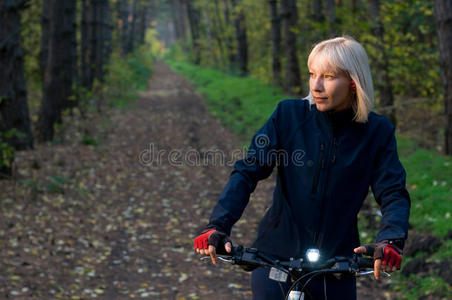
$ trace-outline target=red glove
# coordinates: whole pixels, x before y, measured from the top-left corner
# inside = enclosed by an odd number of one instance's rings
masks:
[[[402,256],[402,250],[392,241],[385,240],[374,244],[365,245],[366,249],[366,254],[373,256],[374,260],[381,259],[382,261],[382,265],[386,265],[392,268],[394,266],[399,270],[401,266],[402,259],[401,254]]]
[[[199,236],[194,239],[194,249],[208,249],[208,245],[211,245],[215,247],[217,253],[226,253],[224,246],[228,241],[232,243],[230,238],[224,233],[217,230],[213,228],[209,228],[203,230]]]

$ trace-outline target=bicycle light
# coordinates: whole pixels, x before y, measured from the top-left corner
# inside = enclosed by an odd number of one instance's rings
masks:
[[[308,261],[313,263],[318,261],[320,256],[320,253],[318,249],[311,248],[306,251],[306,256],[308,260]]]

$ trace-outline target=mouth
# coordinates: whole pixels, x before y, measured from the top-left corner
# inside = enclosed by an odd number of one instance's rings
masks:
[[[314,97],[315,102],[323,102],[327,101],[328,97],[318,97],[314,96],[313,99]]]

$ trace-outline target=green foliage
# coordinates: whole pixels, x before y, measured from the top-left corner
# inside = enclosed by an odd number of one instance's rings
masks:
[[[0,132],[0,169],[6,169],[10,168],[12,163],[14,159],[14,147],[8,142],[16,138],[24,138],[25,134],[14,128],[4,132]]]
[[[82,144],[87,145],[96,146],[98,145],[98,141],[97,139],[86,134],[84,136],[83,134],[82,140]]]
[[[154,58],[149,49],[143,46],[124,58],[117,53],[113,53],[111,61],[107,68],[107,73],[104,84],[102,87],[102,96],[111,104],[122,107],[126,106],[132,99],[136,99],[137,90],[144,90],[151,75],[151,71],[154,60]]]
[[[31,0],[21,15],[21,43],[24,53],[24,71],[27,83],[33,89],[39,89],[42,81],[41,72],[39,64],[39,57],[42,32],[41,21],[43,1],[35,0]]]
[[[432,1],[408,0],[382,1],[381,14],[385,31],[384,45],[389,57],[390,72],[390,76],[394,85],[394,93],[401,95],[406,95],[416,97],[440,97],[441,91],[440,71],[438,49]]]
[[[382,84],[375,68],[378,62],[387,61],[389,65],[389,74],[395,95],[428,98],[441,98],[442,93],[438,55],[438,48],[435,27],[432,1],[412,0],[394,0],[380,1],[380,15],[384,30],[383,46],[387,55],[385,59],[375,46],[378,42],[371,30],[371,20],[367,1],[336,1],[336,23],[329,24],[325,15],[323,22],[315,22],[313,16],[312,0],[297,1],[298,15],[298,25],[291,30],[297,34],[297,45],[302,82],[307,85],[307,58],[314,44],[330,37],[333,31],[338,35],[350,35],[362,43],[368,52],[375,83]],[[230,19],[229,26],[226,22],[222,6],[218,9],[215,5],[215,1],[197,0],[192,2],[201,11],[200,23],[201,33],[199,41],[201,52],[201,66],[212,67],[223,70],[230,70],[228,58],[230,52],[227,46],[229,38],[232,54],[236,53],[235,29],[233,20],[239,9],[245,13],[248,43],[248,67],[250,74],[266,82],[271,82],[271,24],[268,1],[242,0],[234,11],[230,6]],[[170,51],[170,59],[179,60],[176,56],[192,57],[192,51],[181,56],[180,48],[176,51]],[[285,71],[285,55],[283,51],[281,59],[283,65],[282,72],[283,79]]]
[[[168,62],[172,68],[185,76],[196,85],[197,89],[206,96],[209,108],[213,114],[221,119],[224,124],[247,140],[251,137],[260,126],[262,126],[275,109],[278,102],[288,97],[284,95],[280,89],[271,87],[259,80],[254,78],[246,78],[228,75],[223,72],[212,69],[204,68],[181,62],[169,61]]]
[[[42,101],[42,71],[39,64],[39,57],[41,50],[42,25],[41,21],[43,5],[43,0],[29,0],[28,4],[21,14],[21,45],[24,55],[24,73],[27,89],[27,101],[31,116],[31,121],[36,122],[37,120],[37,113]]]
[[[64,177],[56,175],[53,176],[49,178],[48,187],[48,191],[51,193],[62,193],[64,190],[65,185],[70,181]]]
[[[249,45],[249,53],[253,53],[249,57],[249,61],[248,66],[250,74],[260,79],[266,83],[270,83],[272,81],[271,56],[271,37],[270,33],[271,27],[269,6],[266,2],[264,6],[261,1],[251,1],[243,1],[243,10],[245,14],[247,29],[247,37]]]
[[[184,52],[180,42],[176,42],[178,43],[174,43],[165,54],[165,58],[168,58],[176,62],[181,62],[188,61],[189,58],[188,57],[186,52]]]
[[[158,57],[162,57],[164,52],[164,49],[161,41],[158,40],[158,34],[157,30],[153,28],[148,28],[145,35],[145,40],[149,48],[147,50],[151,56],[155,58]]]
[[[93,97],[93,93],[92,90],[88,90],[87,88],[80,85],[74,85],[73,90],[78,102],[78,105],[79,109],[83,110],[83,111],[89,108],[95,104],[92,101]],[[94,84],[96,84],[97,80],[96,78]]]
[[[0,133],[0,155],[1,153],[0,160],[0,169],[6,168],[10,168],[11,164],[14,159],[14,149],[11,145],[4,141],[3,140],[2,133]]]

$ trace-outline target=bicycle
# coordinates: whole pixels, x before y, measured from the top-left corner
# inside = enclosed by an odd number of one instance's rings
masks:
[[[258,267],[271,267],[270,271],[269,278],[281,282],[286,282],[289,274],[293,282],[285,297],[286,300],[303,300],[306,293],[310,295],[306,288],[311,280],[317,276],[329,274],[346,274],[358,277],[373,274],[374,262],[372,258],[365,258],[355,254],[352,257],[338,256],[325,260],[320,260],[320,253],[318,249],[308,249],[304,258],[292,259],[287,261],[278,259],[272,256],[261,252],[254,248],[245,248],[242,246],[232,247],[231,253],[227,253],[223,251],[217,256],[219,260],[240,266],[246,271],[251,271]],[[390,273],[380,272],[385,276],[390,277]],[[200,259],[202,260],[211,258],[207,256]]]

